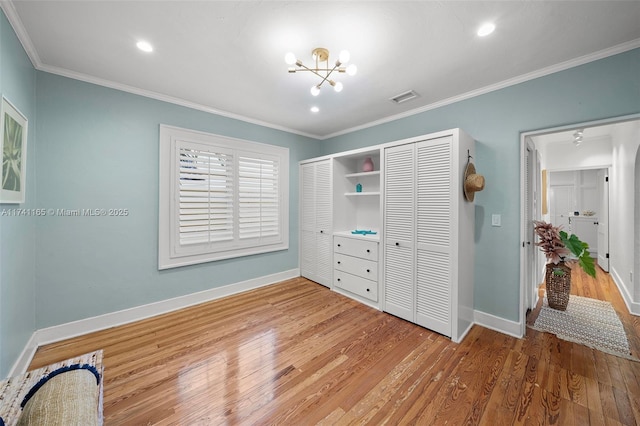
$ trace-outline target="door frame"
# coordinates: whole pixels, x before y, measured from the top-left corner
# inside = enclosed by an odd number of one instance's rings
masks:
[[[527,227],[525,210],[526,211],[528,200],[526,200],[526,156],[527,144],[531,137],[547,134],[563,132],[575,129],[581,127],[593,127],[640,119],[640,113],[618,117],[574,123],[567,125],[560,126],[528,131],[524,131],[520,133],[520,262],[519,312],[519,323],[521,336],[526,335],[526,313],[528,308],[529,298],[526,294],[527,290],[526,285],[530,278],[527,276],[526,257],[526,231]]]

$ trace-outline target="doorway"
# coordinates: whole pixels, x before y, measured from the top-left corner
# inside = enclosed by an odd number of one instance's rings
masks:
[[[620,153],[615,151],[622,146],[639,148],[640,140],[621,144],[619,135],[640,135],[640,114],[632,116],[571,125],[521,134],[521,237],[522,245],[520,266],[520,322],[522,334],[526,333],[526,312],[537,305],[538,299],[538,288],[542,281],[546,260],[544,256],[534,245],[536,241],[531,220],[543,220],[558,225],[582,238],[582,234],[589,235],[591,246],[597,248],[597,262],[603,271],[609,272],[609,198],[609,181],[616,158],[620,163]],[[616,224],[618,233],[622,227],[636,237],[632,244],[618,250],[632,249],[631,259],[637,258],[640,251],[638,223],[632,214],[624,219],[624,224]],[[640,289],[633,281],[625,301],[628,307],[635,301],[640,307]],[[640,189],[636,189],[628,197],[635,197],[630,206],[640,205],[637,199]],[[636,277],[640,274],[640,265],[633,264]],[[612,204],[610,208],[614,210],[626,207]],[[620,288],[620,280],[614,274],[613,279]],[[640,175],[637,166],[631,177]],[[613,203],[620,203],[620,197],[611,199]],[[625,130],[630,126],[634,126],[632,134]],[[639,206],[635,214],[640,215]],[[628,309],[633,313],[633,306]]]

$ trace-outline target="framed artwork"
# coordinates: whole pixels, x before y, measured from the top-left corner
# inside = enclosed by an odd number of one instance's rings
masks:
[[[2,155],[2,171],[0,183],[0,203],[23,203],[25,199],[26,175],[25,170],[26,166],[27,144],[27,118],[12,104],[3,95],[0,111],[0,144]]]

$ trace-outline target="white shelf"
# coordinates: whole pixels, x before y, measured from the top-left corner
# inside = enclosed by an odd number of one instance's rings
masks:
[[[364,240],[375,241],[379,242],[380,238],[380,233],[376,230],[377,234],[352,234],[350,230],[345,230],[343,231],[336,231],[332,234],[335,236],[339,236],[356,239]]]
[[[348,178],[354,178],[368,176],[378,176],[380,175],[380,171],[378,170],[379,171],[363,172],[354,173],[346,174],[345,177]]]
[[[369,192],[348,192],[343,195],[348,196],[368,196],[372,195],[379,196],[381,192],[377,191],[371,191]]]

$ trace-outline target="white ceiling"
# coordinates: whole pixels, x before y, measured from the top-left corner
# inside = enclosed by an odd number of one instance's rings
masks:
[[[0,3],[36,68],[189,106],[322,139],[438,106],[640,46],[640,1],[374,1],[325,2],[315,1],[45,1],[17,0]],[[312,97],[308,89],[319,80],[309,73],[288,74],[283,55],[291,50],[306,64],[311,65],[310,51],[317,46],[330,49],[332,63],[341,49],[348,49],[359,73],[355,76],[340,75],[335,78],[345,84],[341,94],[324,87],[319,97]],[[415,90],[421,97],[396,106],[388,99],[408,90]],[[497,31],[485,38],[478,37],[475,30],[485,21],[494,21]],[[152,43],[155,52],[144,54],[134,46],[142,38]],[[320,108],[319,114],[308,111],[313,104]]]

